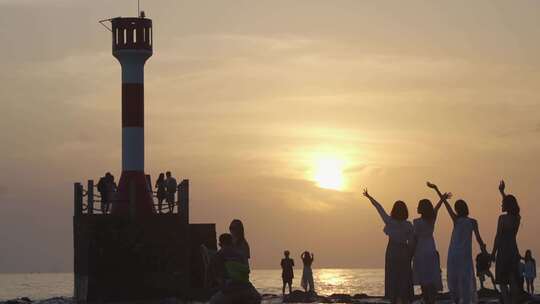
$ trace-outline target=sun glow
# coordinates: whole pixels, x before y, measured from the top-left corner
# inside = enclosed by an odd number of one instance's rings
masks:
[[[344,186],[344,182],[342,164],[341,160],[330,158],[321,158],[316,160],[314,174],[313,178],[317,183],[319,187],[327,189],[342,190]]]

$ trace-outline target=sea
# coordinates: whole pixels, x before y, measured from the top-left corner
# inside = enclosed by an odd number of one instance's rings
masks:
[[[16,274],[0,273],[0,301],[23,297],[27,297],[33,300],[43,300],[55,297],[73,297],[73,273],[20,273]],[[384,294],[384,269],[314,269],[315,289],[319,295],[330,295],[334,293],[355,294],[363,293],[373,296],[380,296]],[[281,294],[281,269],[253,269],[251,275],[252,282],[261,294]],[[300,289],[300,280],[301,272],[297,270],[297,275],[293,280],[293,289]],[[539,280],[535,280],[536,290],[540,290]],[[443,270],[443,281],[446,290],[445,274]],[[486,282],[488,288],[491,288],[491,282]]]

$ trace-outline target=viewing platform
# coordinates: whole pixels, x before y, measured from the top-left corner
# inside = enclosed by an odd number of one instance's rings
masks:
[[[92,179],[86,182],[86,188],[80,183],[74,183],[74,215],[73,219],[74,239],[74,298],[79,302],[99,302],[160,299],[171,297],[183,299],[206,299],[209,295],[206,289],[207,265],[205,254],[208,250],[217,250],[215,224],[194,224],[189,222],[189,180],[184,180],[178,184],[177,198],[169,211],[167,203],[162,204],[168,212],[160,214],[137,213],[137,205],[133,203],[136,192],[133,184],[130,189],[129,213],[120,215],[105,213],[98,207],[102,202]],[[156,201],[150,185],[147,190]],[[119,203],[111,198],[111,204]]]

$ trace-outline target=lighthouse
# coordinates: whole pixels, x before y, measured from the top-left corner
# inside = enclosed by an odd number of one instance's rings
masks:
[[[78,303],[143,301],[173,298],[184,300],[203,299],[211,294],[207,280],[207,265],[201,253],[201,247],[213,252],[217,250],[215,223],[189,223],[189,179],[183,179],[178,186],[178,199],[171,213],[163,214],[154,212],[151,188],[145,174],[144,141],[144,64],[153,55],[152,30],[152,21],[142,13],[137,17],[119,17],[99,21],[102,25],[112,32],[112,53],[121,65],[122,85],[122,168],[117,197],[112,200],[112,212],[95,212],[94,202],[101,197],[94,195],[94,180],[88,179],[86,190],[81,182],[74,182],[73,211],[74,297]],[[104,22],[112,22],[110,26]]]
[[[118,60],[121,66],[122,92],[121,96],[122,110],[122,171],[118,186],[118,197],[112,207],[112,213],[118,215],[133,212],[138,215],[150,214],[154,212],[151,185],[147,184],[144,170],[145,166],[144,111],[144,68],[146,61],[153,55],[152,36],[152,20],[145,17],[144,11],[137,17],[119,17],[111,19],[112,45],[113,56]]]

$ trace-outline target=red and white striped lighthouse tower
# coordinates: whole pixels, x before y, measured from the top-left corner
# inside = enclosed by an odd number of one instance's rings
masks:
[[[112,29],[112,52],[121,64],[122,78],[122,172],[118,187],[118,201],[112,205],[112,214],[126,214],[133,210],[139,215],[150,214],[154,212],[152,195],[148,187],[144,170],[144,71],[145,62],[153,55],[152,40],[152,20],[145,17],[142,11],[140,17],[119,17],[111,19]],[[130,202],[134,202],[134,206],[129,206]]]

